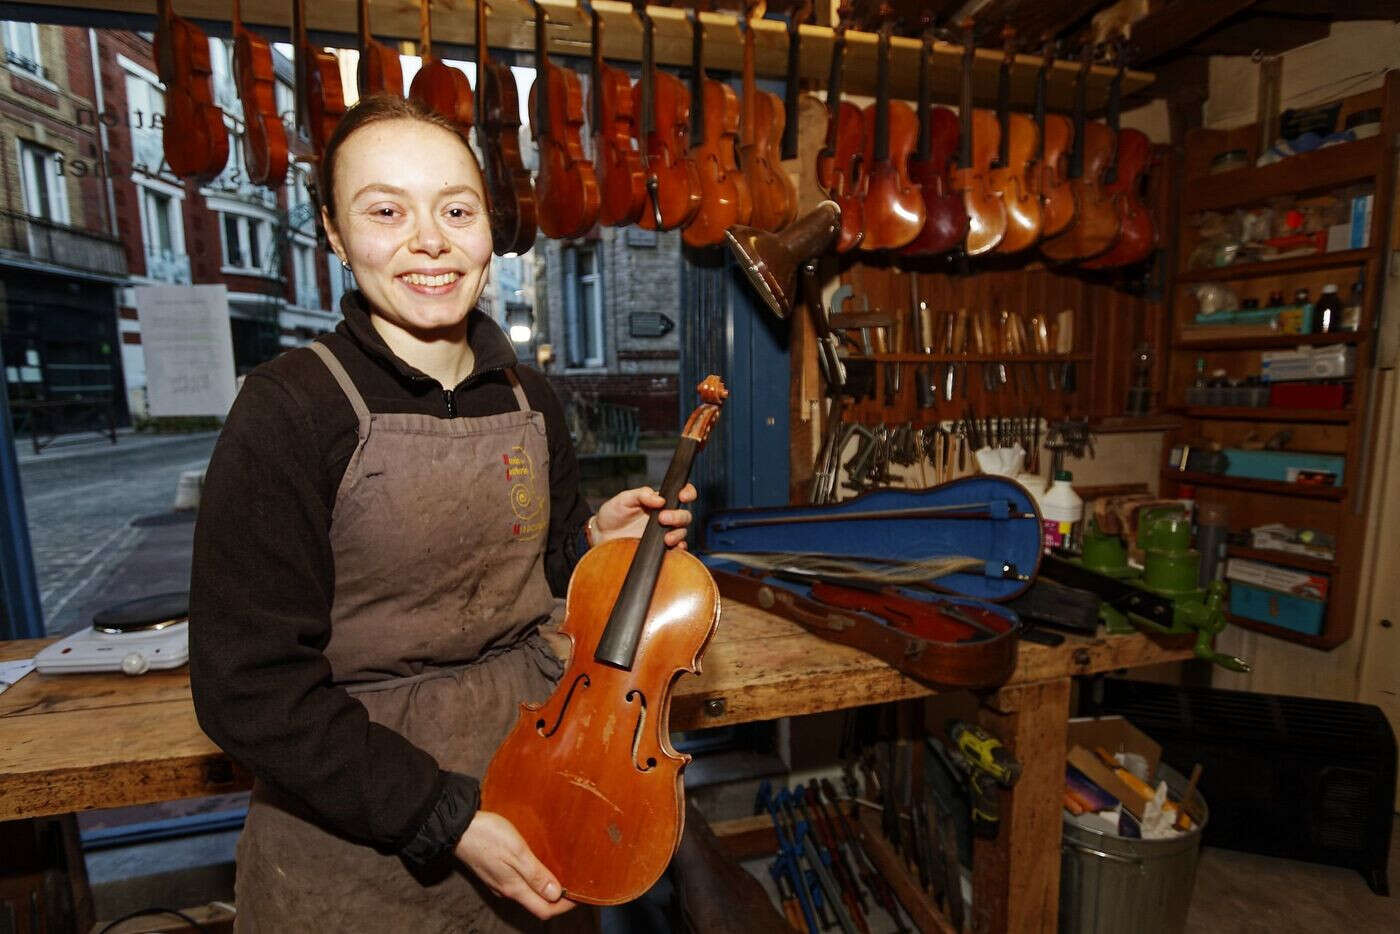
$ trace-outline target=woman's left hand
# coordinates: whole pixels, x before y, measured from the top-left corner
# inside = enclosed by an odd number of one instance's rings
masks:
[[[691,520],[691,513],[684,509],[662,509],[665,505],[665,499],[651,487],[641,487],[623,491],[601,505],[593,521],[593,545],[612,539],[641,536],[649,517],[649,510],[661,509],[659,516],[660,523],[670,528],[664,539],[667,546],[685,548],[686,528]],[[678,495],[679,503],[693,502],[698,493],[692,484],[687,483]]]

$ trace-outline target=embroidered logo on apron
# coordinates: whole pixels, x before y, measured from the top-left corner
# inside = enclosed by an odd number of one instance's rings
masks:
[[[510,452],[502,455],[507,481],[510,485],[509,494],[511,508],[516,520],[512,526],[512,533],[519,541],[531,541],[544,532],[547,522],[542,516],[542,500],[536,487],[537,477],[531,458],[522,446],[515,446]]]

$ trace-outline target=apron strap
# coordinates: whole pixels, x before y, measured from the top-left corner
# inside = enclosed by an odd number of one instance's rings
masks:
[[[361,394],[354,384],[345,368],[326,345],[318,341],[314,341],[307,346],[320,357],[344,392],[362,426],[368,423],[370,414]]]
[[[530,406],[525,393],[516,374],[514,367],[507,367],[504,371],[507,380],[510,384],[518,404],[519,410],[525,412],[530,411]]]

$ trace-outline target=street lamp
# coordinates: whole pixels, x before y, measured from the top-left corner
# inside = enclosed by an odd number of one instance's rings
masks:
[[[506,309],[506,321],[510,338],[514,342],[520,344],[526,344],[530,341],[533,334],[533,313],[530,305],[518,302],[507,302]]]

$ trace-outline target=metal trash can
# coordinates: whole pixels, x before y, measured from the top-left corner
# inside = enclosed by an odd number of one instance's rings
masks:
[[[1165,840],[1132,839],[1083,827],[1066,815],[1063,822],[1059,928],[1060,934],[1178,934],[1185,929],[1203,830],[1210,817],[1204,800],[1197,791],[1195,799],[1204,819],[1183,835]],[[1188,781],[1164,763],[1159,765],[1158,776],[1176,796],[1183,795]]]

